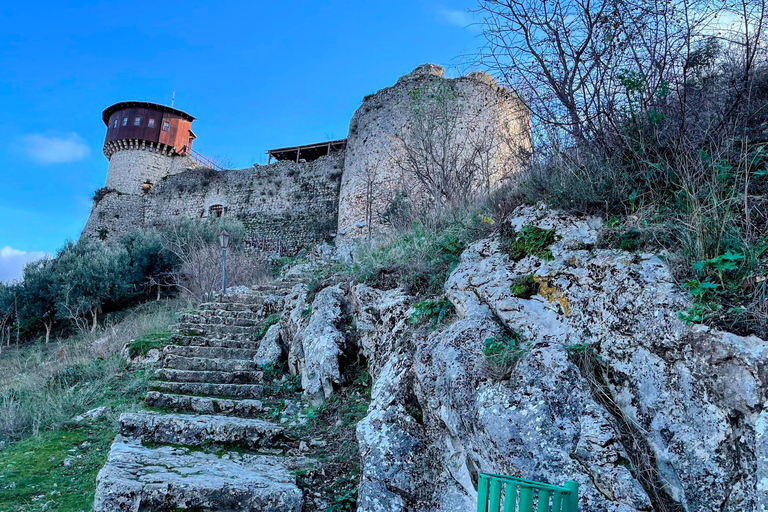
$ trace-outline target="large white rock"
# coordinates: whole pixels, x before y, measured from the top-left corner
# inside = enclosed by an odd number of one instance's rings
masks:
[[[460,318],[451,325],[428,336],[386,340],[386,349],[367,348],[377,372],[369,415],[358,427],[362,467],[360,511],[470,509],[475,499],[476,474],[480,472],[504,473],[559,484],[568,479],[580,482],[582,510],[622,512],[647,511],[669,505],[690,512],[761,512],[768,509],[768,468],[767,343],[755,337],[743,337],[681,322],[676,315],[690,304],[687,296],[675,282],[664,262],[654,255],[596,248],[601,220],[568,215],[541,208],[518,208],[509,221],[517,230],[526,224],[555,229],[560,238],[552,248],[551,262],[530,255],[515,263],[499,249],[498,239],[483,240],[469,247],[444,287]],[[507,328],[522,334],[529,347],[506,380],[496,382],[484,368],[483,342]],[[539,293],[528,299],[513,296],[509,288],[518,279],[532,274],[540,284]],[[595,374],[577,366],[576,344],[596,359]],[[360,296],[369,298],[377,294],[362,289]]]
[[[343,354],[345,343],[344,334],[338,329],[342,322],[342,302],[345,294],[339,285],[326,288],[317,293],[311,306],[311,316],[305,328],[298,331],[293,340],[292,347],[300,346],[303,357],[300,362],[302,385],[305,394],[311,401],[320,401],[331,396],[333,392],[333,386],[343,383],[339,359]]]

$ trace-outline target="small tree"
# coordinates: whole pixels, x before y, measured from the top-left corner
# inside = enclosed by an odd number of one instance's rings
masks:
[[[20,287],[21,296],[19,312],[19,321],[32,329],[36,325],[42,324],[45,330],[45,344],[49,342],[52,328],[56,318],[58,296],[60,285],[55,269],[55,261],[50,259],[42,259],[26,265],[23,272],[23,280]]]
[[[130,279],[136,286],[146,290],[147,294],[151,294],[154,288],[156,291],[156,299],[160,300],[162,289],[174,285],[174,273],[181,263],[177,256],[166,249],[163,238],[159,232],[154,230],[136,232],[121,238],[121,244],[127,249],[131,262],[130,266],[131,274]]]
[[[0,282],[0,345],[10,346],[12,328],[16,323],[18,307],[18,301],[19,285],[14,283],[8,284]]]
[[[91,332],[98,327],[98,316],[102,311],[103,306],[111,302],[118,302],[127,298],[133,289],[128,273],[130,258],[125,248],[84,239],[75,244],[70,243],[57,255],[57,270],[61,284],[58,294],[57,309],[59,316],[70,320],[81,330],[86,330],[89,322]]]

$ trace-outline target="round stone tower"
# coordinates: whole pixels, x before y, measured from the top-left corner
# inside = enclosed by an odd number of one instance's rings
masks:
[[[92,211],[81,236],[92,236],[105,239],[140,228],[144,222],[143,195],[147,193],[157,181],[167,176],[195,167],[190,157],[195,136],[191,129],[191,124],[195,118],[179,109],[147,102],[129,101],[114,104],[103,110],[102,117],[107,129],[103,151],[110,163],[105,186],[96,192]]]

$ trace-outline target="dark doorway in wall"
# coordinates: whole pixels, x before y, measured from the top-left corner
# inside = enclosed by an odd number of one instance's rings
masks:
[[[212,205],[209,209],[209,217],[212,218],[218,218],[222,217],[224,213],[224,209],[223,205]]]

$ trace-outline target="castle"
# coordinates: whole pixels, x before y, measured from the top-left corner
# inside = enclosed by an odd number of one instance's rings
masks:
[[[341,242],[369,235],[385,223],[385,212],[399,192],[418,190],[420,183],[403,164],[408,152],[405,134],[414,132],[413,126],[440,131],[440,135],[458,148],[455,158],[482,150],[482,178],[488,187],[496,187],[519,168],[515,155],[530,148],[530,118],[524,105],[514,92],[497,85],[489,75],[480,72],[454,79],[444,78],[441,66],[423,65],[397,80],[396,84],[366,97],[351,120],[347,139],[269,150],[269,164],[238,170],[223,170],[191,149],[195,134],[191,131],[193,116],[174,108],[146,102],[120,102],[102,112],[107,131],[103,150],[110,163],[105,187],[96,192],[91,213],[81,236],[111,239],[140,228],[158,227],[175,219],[229,216],[243,221],[251,243],[258,248],[290,255],[309,245],[334,238]],[[428,101],[451,114],[449,128],[429,124],[434,115],[419,108]]]

